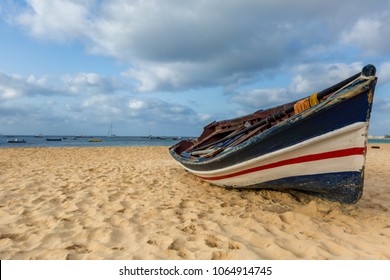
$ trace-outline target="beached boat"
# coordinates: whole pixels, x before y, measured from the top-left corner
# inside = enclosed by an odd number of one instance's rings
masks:
[[[237,118],[210,123],[195,141],[184,140],[169,148],[170,154],[187,170],[204,180],[216,185],[232,188],[265,188],[281,190],[295,190],[302,191],[325,198],[346,203],[354,203],[360,199],[363,190],[365,158],[369,123],[375,87],[377,79],[375,75],[376,70],[373,65],[367,65],[359,73],[328,88],[303,99]]]

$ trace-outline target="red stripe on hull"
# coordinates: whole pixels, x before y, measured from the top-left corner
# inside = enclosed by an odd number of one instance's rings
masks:
[[[210,181],[219,180],[230,178],[251,173],[263,170],[270,169],[283,166],[314,161],[336,158],[351,156],[356,155],[364,155],[365,151],[365,147],[355,147],[357,148],[352,148],[321,153],[317,154],[312,154],[294,158],[280,161],[260,166],[255,167],[226,175],[211,177],[198,176],[199,178]]]

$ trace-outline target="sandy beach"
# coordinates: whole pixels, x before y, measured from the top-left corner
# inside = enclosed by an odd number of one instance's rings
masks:
[[[376,144],[380,149],[369,146],[367,152],[365,187],[362,199],[356,204],[350,205],[327,201],[300,193],[287,193],[265,190],[240,191],[223,189],[203,182],[185,171],[170,157],[167,147],[113,147],[89,148],[0,148],[0,259],[43,259],[111,259],[142,259],[146,260],[181,259],[377,259],[390,259],[390,145]]]

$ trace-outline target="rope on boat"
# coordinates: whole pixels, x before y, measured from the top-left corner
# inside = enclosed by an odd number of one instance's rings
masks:
[[[310,107],[312,107],[320,103],[318,99],[318,93],[313,93],[315,94],[312,94],[309,98]]]
[[[297,114],[301,113],[301,112],[306,110],[320,103],[318,99],[318,93],[313,93],[315,94],[310,95],[310,97],[304,99],[299,101],[294,104],[294,113]]]
[[[310,108],[311,107],[310,105],[309,98],[305,98],[305,99],[299,101],[294,104],[294,113],[297,114],[298,114]]]
[[[304,99],[297,101],[294,105],[294,114],[298,114],[320,103],[318,96],[319,93],[315,93]],[[335,91],[332,95],[334,95],[340,92],[346,88],[347,88],[358,81],[359,80],[368,80],[373,78],[373,76],[366,76],[362,74],[360,76],[356,77],[357,78],[351,81],[347,84]]]

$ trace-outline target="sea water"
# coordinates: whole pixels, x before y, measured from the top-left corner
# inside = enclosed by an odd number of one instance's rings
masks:
[[[386,144],[390,144],[390,138],[371,138],[373,139],[368,139],[368,143],[371,144],[381,144],[379,143]]]
[[[8,136],[0,135],[0,148],[9,147],[94,147],[117,146],[165,146],[169,147],[174,145],[183,139],[187,139],[190,137],[155,137],[133,136],[118,136],[112,137],[102,136],[86,137],[64,136],[49,136],[45,137],[29,136],[24,136],[20,135],[14,136]],[[369,144],[390,144],[390,138],[371,138],[367,140]],[[15,140],[13,139],[23,140],[27,143],[8,143],[7,140]],[[61,139],[61,141],[49,141],[46,139]],[[102,142],[93,142],[97,140]]]
[[[179,142],[182,139],[186,139],[186,137],[150,137],[124,136],[106,137],[102,136],[86,137],[62,136],[51,136],[43,137],[29,136],[16,135],[12,136],[0,136],[0,148],[9,147],[94,147],[117,146],[172,146]],[[16,140],[14,139],[22,140],[26,143],[8,143],[8,140]],[[46,139],[60,139],[60,141],[49,141]]]

